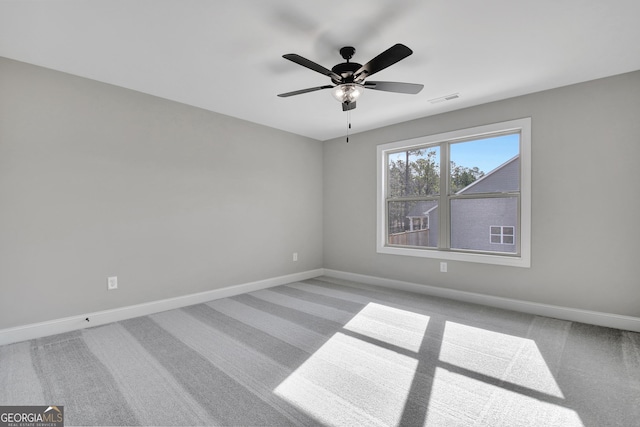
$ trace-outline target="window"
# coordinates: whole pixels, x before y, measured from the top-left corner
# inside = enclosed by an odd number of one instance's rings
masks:
[[[487,263],[525,267],[530,267],[530,189],[531,185],[530,132],[531,120],[528,118],[386,144],[378,146],[378,184],[377,251],[382,253]]]
[[[490,243],[495,244],[507,244],[511,245],[514,244],[515,227],[511,226],[490,226]]]

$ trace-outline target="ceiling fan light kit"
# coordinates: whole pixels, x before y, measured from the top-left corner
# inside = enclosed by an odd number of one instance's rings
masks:
[[[346,46],[339,51],[345,62],[336,65],[330,70],[297,54],[284,54],[284,58],[329,77],[334,85],[326,85],[279,94],[278,97],[287,97],[325,89],[332,89],[332,96],[342,104],[343,111],[349,111],[355,109],[357,100],[366,89],[409,94],[417,94],[422,90],[423,85],[410,83],[375,81],[377,82],[365,82],[366,78],[396,63],[412,54],[412,50],[402,44],[396,44],[380,54],[364,65],[350,61],[356,51],[354,47]]]
[[[331,92],[334,98],[340,102],[349,104],[357,101],[364,91],[364,86],[359,84],[351,83],[341,84],[334,87]]]

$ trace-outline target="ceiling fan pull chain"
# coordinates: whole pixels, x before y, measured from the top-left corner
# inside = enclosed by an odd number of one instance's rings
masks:
[[[347,125],[348,123],[347,131],[346,142],[349,143],[349,137],[351,126],[351,122],[350,118],[351,110],[347,111]]]

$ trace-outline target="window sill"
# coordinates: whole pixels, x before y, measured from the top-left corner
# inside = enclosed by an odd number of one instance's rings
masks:
[[[498,265],[515,267],[530,268],[530,257],[525,255],[517,256],[510,256],[486,254],[446,251],[442,251],[430,249],[417,249],[404,247],[378,246],[377,253],[393,255],[418,257],[425,258],[431,258],[443,260],[459,261]]]

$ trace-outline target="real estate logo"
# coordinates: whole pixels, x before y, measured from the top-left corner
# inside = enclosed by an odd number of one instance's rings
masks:
[[[64,406],[0,406],[0,427],[64,427]]]

